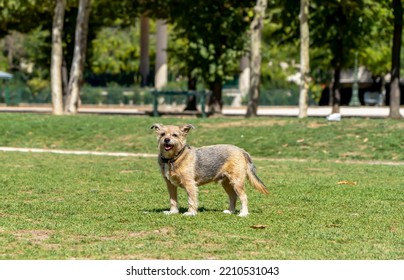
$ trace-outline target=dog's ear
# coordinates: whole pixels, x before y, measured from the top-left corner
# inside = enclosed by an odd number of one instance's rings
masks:
[[[187,134],[190,130],[192,128],[194,129],[195,127],[191,124],[186,124],[182,126],[181,125],[180,130],[185,134]]]
[[[156,132],[160,130],[163,126],[162,124],[156,123],[152,125],[151,128],[151,129],[155,129]]]

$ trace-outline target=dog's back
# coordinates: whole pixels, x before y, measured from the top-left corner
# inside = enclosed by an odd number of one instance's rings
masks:
[[[221,180],[224,172],[228,169],[229,162],[234,161],[237,157],[241,150],[237,147],[232,145],[213,145],[211,146],[206,146],[198,148],[194,148],[195,162],[195,178],[198,184],[203,184],[215,181]]]
[[[265,194],[269,192],[266,187],[256,174],[256,169],[249,154],[244,150],[234,145],[222,144],[220,145],[205,146],[198,148],[194,148],[195,160],[195,180],[200,184],[210,183],[209,182],[222,180],[224,177],[231,178],[236,178],[244,181],[246,176],[251,184],[260,192]]]

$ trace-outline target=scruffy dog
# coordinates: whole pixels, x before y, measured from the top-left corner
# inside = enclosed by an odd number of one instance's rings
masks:
[[[239,216],[248,216],[247,197],[244,184],[247,177],[251,184],[260,192],[264,194],[268,193],[267,188],[255,173],[256,169],[249,154],[242,149],[233,145],[218,145],[206,146],[198,148],[191,147],[186,144],[186,137],[188,133],[193,126],[189,124],[181,126],[177,126],[157,124],[153,124],[151,128],[156,130],[159,152],[158,162],[170,196],[170,210],[163,213],[168,214],[175,214],[179,212],[177,198],[177,187],[183,187],[188,195],[188,211],[183,215],[190,216],[197,215],[198,203],[197,197],[198,193],[198,186],[211,182],[220,182],[227,193],[229,197],[229,208],[223,212],[228,214],[235,213],[235,208],[237,197],[239,197],[241,202],[241,207]]]

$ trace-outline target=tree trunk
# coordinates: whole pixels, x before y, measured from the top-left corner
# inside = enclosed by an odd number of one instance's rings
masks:
[[[62,78],[63,96],[63,107],[65,107],[67,102],[68,86],[69,80],[68,73],[68,69],[66,60],[64,57],[62,65]]]
[[[70,73],[70,77],[68,87],[67,101],[66,108],[66,112],[73,114],[77,113],[78,108],[79,104],[80,92],[83,82],[83,74],[84,70],[85,56],[87,45],[87,41],[89,18],[90,13],[91,9],[91,0],[80,0],[76,24],[75,39],[75,44],[72,64]]]
[[[344,53],[343,52],[343,42],[342,37],[341,37],[336,40],[336,47],[333,60],[334,62],[334,82],[332,88],[332,113],[340,113],[341,95],[341,89],[340,78]]]
[[[250,27],[251,31],[251,68],[250,86],[249,95],[249,99],[246,116],[247,117],[257,116],[257,112],[259,100],[260,90],[261,59],[260,49],[261,45],[261,36],[266,7],[267,7],[267,0],[257,0],[255,8],[255,15]]]
[[[399,85],[400,77],[400,57],[401,43],[403,23],[403,9],[402,5],[401,0],[393,0],[394,26],[393,44],[392,55],[391,83],[390,92],[390,110],[389,117],[391,118],[398,119],[402,117],[400,114],[400,89]]]
[[[167,45],[168,41],[167,34],[167,23],[163,20],[157,20],[156,27],[156,50],[155,83],[155,88],[160,91],[167,83],[167,75],[168,71],[167,60]]]
[[[191,95],[193,96],[187,96],[187,103],[185,108],[184,111],[197,111],[197,103],[196,96]],[[192,71],[189,71],[188,76],[188,90],[190,91],[194,91],[196,90],[197,82],[197,78],[192,75]]]
[[[337,17],[340,24],[337,27],[338,30],[334,37],[332,48],[333,58],[332,63],[334,70],[334,80],[332,88],[331,99],[332,109],[332,113],[340,113],[341,95],[341,88],[340,79],[342,67],[343,67],[345,51],[344,48],[344,40],[346,35],[347,23],[347,19],[341,4],[339,4],[335,16]]]
[[[209,114],[221,114],[222,110],[223,103],[222,102],[222,78],[220,77],[216,77],[216,80],[210,84],[211,96],[210,95],[208,106],[209,104]]]
[[[341,93],[340,78],[341,68],[340,66],[336,66],[334,70],[334,82],[332,88],[332,113],[340,113],[340,109]]]
[[[143,14],[140,18],[140,61],[139,72],[141,76],[141,86],[143,87],[148,85],[149,67],[149,19],[144,15]]]
[[[309,0],[301,0],[300,13],[300,67],[301,79],[299,99],[299,113],[298,117],[303,118],[307,117],[308,104],[309,79],[310,68],[309,61],[309,26],[308,22],[309,14]]]
[[[51,92],[53,108],[53,114],[58,115],[63,115],[63,73],[62,75],[63,55],[62,38],[64,18],[66,4],[65,0],[57,0],[54,12],[52,31],[52,44],[51,67]]]
[[[244,97],[248,94],[250,86],[250,64],[249,57],[248,55],[244,55],[240,60],[240,68],[239,81],[238,88],[242,97]]]

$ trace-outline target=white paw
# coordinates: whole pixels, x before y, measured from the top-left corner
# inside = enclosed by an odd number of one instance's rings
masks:
[[[198,214],[195,212],[186,212],[182,215],[187,216],[195,216]]]
[[[241,213],[237,216],[242,217],[244,217],[248,216],[249,213],[247,212],[239,212]]]
[[[234,214],[234,211],[226,210],[224,210],[223,213],[226,214]]]
[[[180,212],[177,210],[172,210],[168,211],[164,211],[162,212],[166,215],[170,215],[177,214]]]

